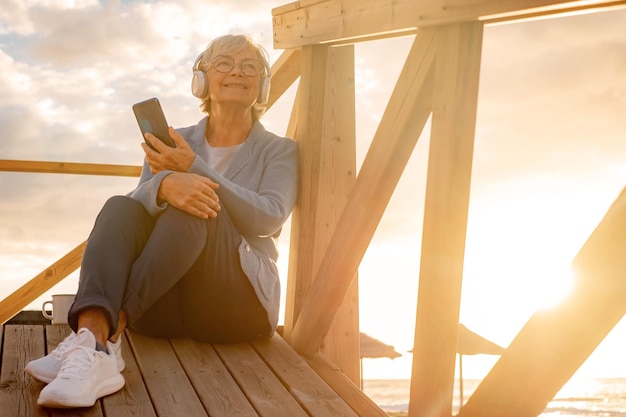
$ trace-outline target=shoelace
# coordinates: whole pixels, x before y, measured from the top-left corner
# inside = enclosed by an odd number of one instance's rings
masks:
[[[74,377],[82,379],[86,371],[90,369],[95,359],[96,351],[87,347],[79,345],[75,345],[63,354],[64,357],[62,365],[58,375],[58,377],[65,378],[70,378]]]
[[[77,337],[75,333],[72,338],[67,338],[61,342],[53,352],[52,352],[57,359],[62,359],[64,355],[68,352],[75,343]]]

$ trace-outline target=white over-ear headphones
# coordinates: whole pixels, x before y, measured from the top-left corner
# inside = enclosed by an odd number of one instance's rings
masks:
[[[205,98],[208,94],[208,83],[206,75],[206,72],[200,70],[199,67],[203,54],[202,52],[195,60],[192,70],[193,72],[191,86],[192,94],[199,98]],[[263,76],[260,78],[259,89],[259,93],[256,104],[263,105],[269,101],[269,97],[271,80],[271,76],[268,72],[267,76]]]

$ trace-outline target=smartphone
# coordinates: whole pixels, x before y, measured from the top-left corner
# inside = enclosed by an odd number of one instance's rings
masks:
[[[168,146],[175,147],[175,143],[168,133],[168,125],[161,107],[159,100],[156,98],[152,98],[147,100],[134,104],[132,108],[145,141],[152,149],[156,149],[145,139],[144,133],[151,133]]]

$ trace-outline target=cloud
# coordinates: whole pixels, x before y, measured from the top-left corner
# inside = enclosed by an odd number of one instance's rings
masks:
[[[621,163],[626,149],[620,133],[624,117],[619,113],[626,103],[626,84],[623,80],[626,52],[621,27],[626,11],[610,12],[488,27],[485,31],[481,77],[475,160],[475,172],[484,176],[497,171],[507,178],[507,172],[513,175],[523,175],[529,172],[543,172],[558,171],[575,175],[579,170],[603,159],[608,163]]]
[[[48,8],[34,8],[30,16],[38,30],[37,42],[29,49],[29,58],[51,65],[63,67],[84,67],[105,63],[109,59],[112,64],[122,63],[136,65],[142,61],[159,62],[170,62],[180,57],[190,47],[186,44],[192,29],[184,23],[188,20],[188,13],[174,3],[132,3],[123,7],[111,2],[105,5],[96,4],[91,7],[67,10]]]

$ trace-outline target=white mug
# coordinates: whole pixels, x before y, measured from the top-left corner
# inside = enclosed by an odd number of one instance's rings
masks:
[[[53,324],[68,324],[68,313],[73,303],[75,296],[74,294],[56,294],[51,296],[53,300],[45,301],[42,306],[42,313],[45,318],[51,320]],[[52,308],[52,314],[50,315],[47,311],[46,306],[51,304]]]

